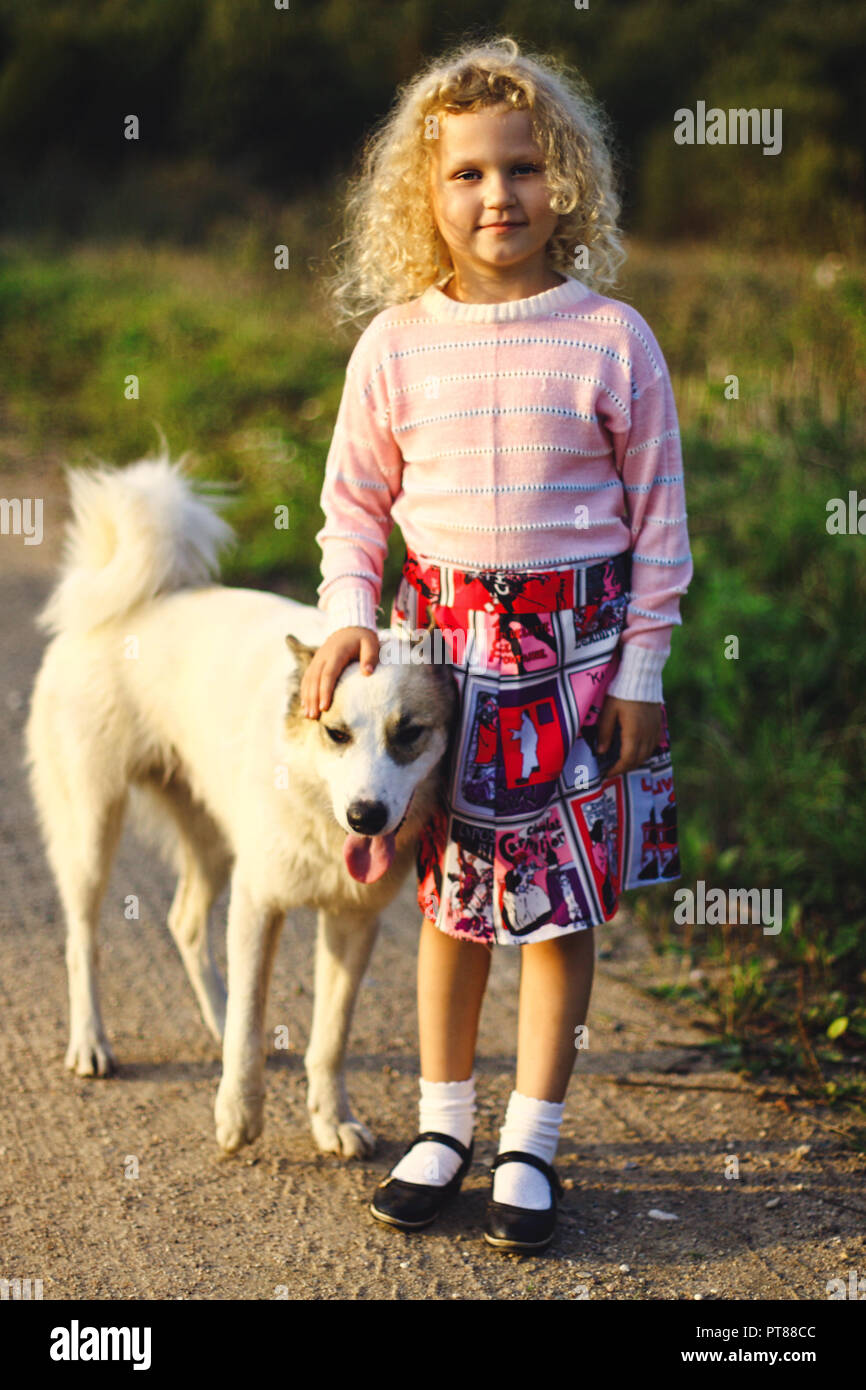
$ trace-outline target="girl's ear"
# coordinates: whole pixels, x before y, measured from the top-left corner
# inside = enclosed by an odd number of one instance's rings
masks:
[[[434,238],[436,269],[435,281],[441,280],[444,275],[451,272],[453,268],[449,251],[436,222],[431,201],[430,206],[430,214],[434,229]]]

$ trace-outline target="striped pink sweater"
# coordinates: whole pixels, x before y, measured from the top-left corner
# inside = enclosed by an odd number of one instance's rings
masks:
[[[677,417],[668,371],[655,337],[636,310],[571,278],[549,291],[514,301],[485,304],[455,302],[434,285],[416,300],[380,312],[363,332],[350,358],[320,499],[326,522],[316,535],[322,554],[319,606],[328,613],[327,632],[354,625],[376,628],[388,536],[396,520],[409,548],[434,561],[480,568],[529,567],[589,561],[633,550],[631,597],[621,641],[622,660],[609,692],[627,699],[662,700],[661,673],[692,571]]]

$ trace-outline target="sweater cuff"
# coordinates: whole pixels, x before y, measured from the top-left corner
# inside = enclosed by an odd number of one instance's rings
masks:
[[[620,699],[658,703],[663,701],[661,674],[668,654],[637,646],[632,641],[622,645],[620,665],[606,692]]]
[[[325,635],[329,636],[341,628],[355,626],[369,628],[377,632],[376,607],[373,594],[368,590],[348,587],[335,593],[326,606],[327,622]]]

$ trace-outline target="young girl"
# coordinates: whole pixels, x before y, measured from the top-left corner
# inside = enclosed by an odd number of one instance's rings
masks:
[[[397,519],[408,549],[390,623],[410,635],[432,625],[442,630],[460,697],[460,720],[448,757],[445,804],[422,835],[417,861],[422,926],[418,962],[420,1133],[373,1195],[372,1215],[405,1231],[427,1226],[458,1188],[472,1160],[475,1040],[493,944],[517,944],[522,950],[516,1087],[506,1107],[484,1238],[507,1251],[539,1250],[553,1235],[560,1184],[552,1163],[593,974],[595,928],[614,916],[621,890],[678,877],[676,813],[661,675],[691,572],[677,419],[667,368],[650,328],[634,308],[603,295],[623,257],[604,119],[579,78],[505,39],[462,49],[431,65],[408,85],[370,146],[352,197],[346,268],[338,293],[355,310],[379,309],[352,353],[322,491],[320,606],[328,611],[328,635],[305,674],[300,697],[309,718],[327,708],[339,673],[355,659],[368,674],[378,660],[377,613],[388,534]]]

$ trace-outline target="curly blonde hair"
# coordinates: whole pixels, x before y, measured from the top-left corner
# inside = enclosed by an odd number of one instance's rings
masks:
[[[548,245],[549,262],[557,271],[573,275],[575,247],[586,246],[589,264],[579,277],[593,289],[603,290],[616,283],[616,273],[625,256],[617,223],[621,205],[615,184],[609,123],[580,74],[554,59],[522,53],[515,39],[507,37],[463,44],[431,62],[398,92],[392,109],[368,139],[362,152],[360,172],[350,181],[346,202],[345,238],[333,249],[339,254],[339,269],[330,283],[341,322],[414,298],[452,273],[451,256],[434,223],[428,189],[428,172],[433,146],[429,117],[473,111],[501,103],[529,112],[534,136],[544,155],[552,208],[560,218]]]

